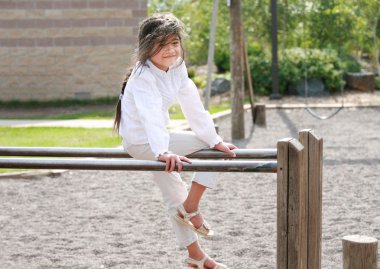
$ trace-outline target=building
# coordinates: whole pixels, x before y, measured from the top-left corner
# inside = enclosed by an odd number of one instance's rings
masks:
[[[40,100],[63,99],[88,99],[111,96],[117,96],[127,67],[132,64],[131,60],[137,43],[138,24],[147,14],[147,0],[0,0],[0,100]]]

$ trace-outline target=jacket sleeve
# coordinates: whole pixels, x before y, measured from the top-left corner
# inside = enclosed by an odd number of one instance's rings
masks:
[[[161,154],[168,151],[169,143],[169,134],[166,128],[164,116],[162,109],[162,97],[156,86],[154,77],[147,74],[144,74],[132,80],[132,94],[135,102],[139,117],[145,129],[151,149],[157,159],[160,153]]]
[[[220,142],[223,141],[221,137],[217,135],[215,128],[214,123],[209,112],[205,110],[200,98],[197,88],[193,81],[187,76],[187,71],[183,62],[181,67],[182,85],[178,93],[178,100],[180,104],[182,110],[185,116],[188,121],[191,128],[198,137],[205,142],[212,148],[213,147]]]

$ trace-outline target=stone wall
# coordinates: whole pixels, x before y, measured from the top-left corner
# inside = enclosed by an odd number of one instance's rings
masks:
[[[80,98],[93,98],[118,95],[120,86],[126,69],[131,64],[131,58],[137,42],[138,23],[146,16],[147,0],[0,0],[0,100],[38,100]]]

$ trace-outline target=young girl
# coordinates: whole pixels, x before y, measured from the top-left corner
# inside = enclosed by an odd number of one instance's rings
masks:
[[[199,172],[194,176],[189,193],[179,174],[182,169],[182,162],[192,163],[185,155],[207,148],[212,148],[226,153],[233,157],[237,156],[231,150],[237,147],[224,141],[216,134],[213,122],[209,114],[203,107],[195,84],[189,79],[184,61],[184,51],[182,45],[184,30],[183,24],[171,14],[158,14],[145,19],[140,26],[139,30],[138,61],[134,67],[127,76],[122,88],[116,112],[115,127],[123,139],[123,148],[136,159],[155,160],[166,162],[165,172],[152,172],[154,180],[161,190],[176,236],[179,246],[187,248],[189,257],[186,261],[189,267],[212,269],[220,269],[228,267],[213,260],[201,249],[197,235],[208,236],[214,234],[207,223],[203,219],[198,208],[202,196],[206,188],[212,188],[216,185],[217,173]],[[169,122],[168,107],[176,102],[178,100],[193,132],[168,132],[166,127]],[[174,171],[176,164],[179,172]]]

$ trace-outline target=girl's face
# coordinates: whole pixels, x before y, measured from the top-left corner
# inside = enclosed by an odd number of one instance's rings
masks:
[[[175,35],[169,37],[164,45],[155,55],[151,56],[151,58],[150,59],[155,66],[164,71],[167,71],[169,67],[170,66],[174,64],[176,60],[180,57],[181,53],[181,46],[180,39]],[[160,44],[156,44],[154,48],[155,51],[159,45]]]

